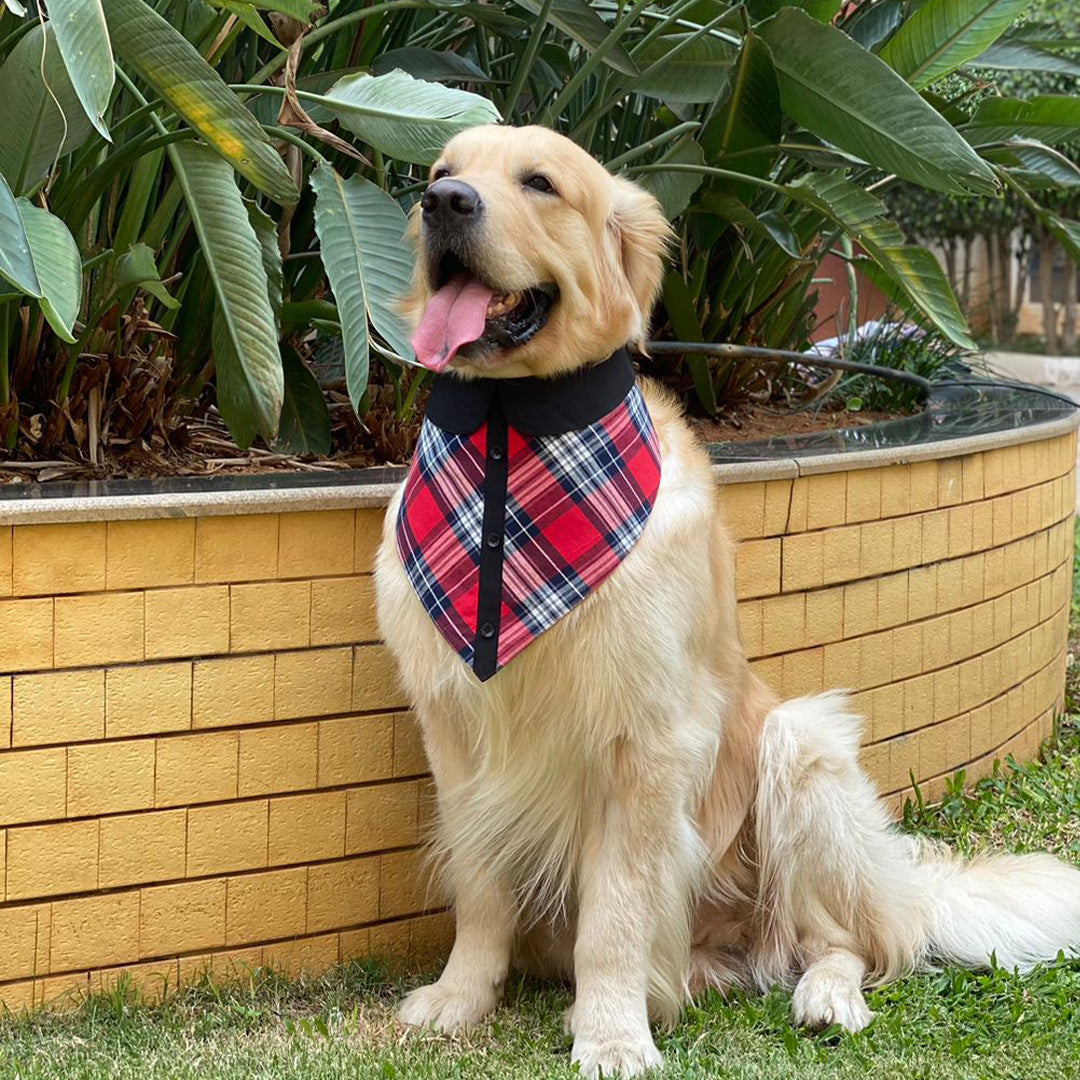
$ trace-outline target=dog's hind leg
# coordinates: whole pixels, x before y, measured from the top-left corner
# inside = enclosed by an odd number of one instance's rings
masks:
[[[454,903],[456,923],[455,942],[444,971],[437,981],[410,993],[399,1006],[398,1016],[404,1023],[452,1031],[474,1024],[494,1010],[501,998],[510,963],[517,913],[513,894],[498,875],[467,855],[468,850],[454,843],[454,834],[465,811],[471,768],[469,755],[461,734],[448,717],[430,717],[421,712],[425,744],[437,785],[439,817],[438,841]]]
[[[858,1031],[867,1026],[873,1016],[866,1003],[861,989],[868,965],[863,958],[844,948],[828,949],[805,969],[795,988],[793,998],[793,1016],[795,1023],[819,1030],[835,1023],[852,1032]]]

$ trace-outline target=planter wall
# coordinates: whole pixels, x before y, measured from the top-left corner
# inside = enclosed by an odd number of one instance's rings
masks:
[[[432,804],[421,746],[375,628],[370,570],[388,487],[369,487],[0,502],[0,1002],[17,1009],[129,977],[152,993],[211,971],[218,975],[263,962],[295,973],[374,951],[423,966],[450,940],[449,916],[432,912],[417,846]],[[848,685],[868,718],[864,762],[895,806],[911,771],[935,793],[955,767],[984,773],[995,757],[1034,755],[1061,701],[1070,588],[1076,444],[1072,419],[1009,435],[1030,442],[992,447],[965,441],[924,450],[931,459],[851,468],[852,459],[720,466],[729,524],[742,541],[737,568],[742,632],[756,669],[787,696]]]

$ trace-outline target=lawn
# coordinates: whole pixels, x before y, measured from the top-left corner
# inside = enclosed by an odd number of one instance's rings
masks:
[[[193,986],[163,1005],[141,1004],[127,988],[89,999],[73,1012],[0,1019],[0,1080],[320,1080],[486,1078],[493,1080],[553,1080],[575,1076],[560,1019],[570,991],[525,981],[511,983],[505,1003],[488,1023],[460,1038],[405,1032],[393,1021],[393,1004],[410,982],[388,978],[372,965],[352,964],[319,979],[290,982],[260,971],[238,986]],[[866,1031],[854,1036],[831,1030],[812,1036],[791,1027],[788,994],[711,996],[689,1009],[680,1024],[658,1042],[667,1062],[663,1078],[732,1077],[741,1080],[844,1080],[862,1076],[934,1080],[1036,1080],[1080,1077],[1080,961],[1060,961],[1022,977],[1000,969],[976,974],[955,969],[911,978],[867,995],[877,1018]],[[969,852],[992,849],[1051,850],[1080,865],[1080,727],[1066,717],[1040,763],[1014,768],[1007,764],[972,790],[958,777],[945,801],[932,807],[909,802],[903,827],[948,840]],[[1074,593],[1073,625],[1080,626],[1080,588]]]

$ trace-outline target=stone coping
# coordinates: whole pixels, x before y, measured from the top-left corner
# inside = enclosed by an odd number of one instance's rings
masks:
[[[0,525],[216,516],[384,507],[407,472],[403,467],[380,467],[324,473],[272,473],[204,478],[186,477],[148,481],[97,481],[0,487]],[[1071,432],[1080,426],[1080,409],[1062,410],[1048,419],[1016,427],[925,442],[836,452],[781,455],[750,460],[714,462],[713,470],[718,484],[724,485],[848,471],[960,456],[992,449],[1048,439]]]

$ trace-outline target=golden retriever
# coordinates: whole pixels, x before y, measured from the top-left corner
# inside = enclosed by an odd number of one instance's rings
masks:
[[[794,986],[794,1017],[801,1024],[859,1029],[871,1020],[861,988],[941,961],[1026,966],[1080,944],[1080,873],[1047,856],[1003,857],[965,863],[893,830],[857,760],[860,724],[839,692],[782,703],[750,672],[737,632],[732,545],[723,530],[708,458],[664,390],[640,381],[659,441],[662,473],[654,508],[637,543],[610,577],[492,678],[481,683],[435,628],[406,576],[394,542],[401,492],[390,506],[376,571],[378,618],[419,719],[438,792],[436,847],[456,912],[456,942],[439,981],[412,992],[399,1008],[403,1022],[451,1030],[476,1023],[496,1008],[510,965],[574,980],[575,999],[567,1020],[583,1076],[633,1076],[661,1063],[649,1021],[673,1022],[689,995],[702,986]],[[559,375],[600,361],[625,344],[642,347],[661,278],[669,227],[652,195],[607,171],[570,140],[543,129],[487,126],[468,130],[451,140],[430,175],[456,203],[455,240],[435,242],[419,211],[412,221],[418,267],[405,310],[420,328],[449,268],[488,299],[479,323],[444,344],[418,329],[429,364],[464,379]]]

